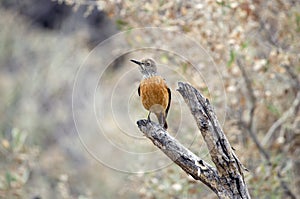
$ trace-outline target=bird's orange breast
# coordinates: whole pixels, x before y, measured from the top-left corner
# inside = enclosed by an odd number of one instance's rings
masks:
[[[159,105],[163,108],[164,112],[167,108],[169,99],[169,95],[166,83],[164,79],[162,77],[158,76],[154,76],[154,77],[147,78],[142,80],[140,84],[140,95],[143,106],[148,110],[149,110],[155,105]]]

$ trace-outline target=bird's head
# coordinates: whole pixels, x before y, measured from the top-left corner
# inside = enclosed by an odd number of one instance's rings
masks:
[[[142,59],[141,61],[137,61],[132,59],[131,61],[134,63],[138,64],[141,67],[139,67],[141,72],[143,75],[143,76],[147,78],[150,77],[157,75],[157,69],[156,64],[154,60],[150,58],[146,58],[148,59]]]

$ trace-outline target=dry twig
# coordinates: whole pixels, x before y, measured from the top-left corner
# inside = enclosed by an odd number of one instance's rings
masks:
[[[256,135],[256,131],[255,126],[253,121],[254,119],[254,113],[256,106],[256,98],[255,98],[251,82],[247,75],[246,71],[242,65],[241,61],[238,57],[237,59],[237,65],[239,68],[242,74],[242,76],[245,82],[247,91],[249,96],[250,108],[249,117],[250,119],[248,125],[246,124],[243,125],[247,127],[245,128],[249,134],[251,138],[255,144],[259,151],[269,164],[270,164],[270,159],[269,155],[262,145],[259,141]]]
[[[290,76],[293,84],[297,91],[296,97],[295,98],[290,108],[285,112],[282,115],[278,120],[274,122],[267,132],[265,136],[262,141],[263,146],[264,145],[268,145],[270,142],[270,140],[273,136],[277,129],[281,127],[289,118],[297,113],[299,109],[300,105],[300,81],[294,71],[288,66],[284,65],[283,67],[284,67]]]

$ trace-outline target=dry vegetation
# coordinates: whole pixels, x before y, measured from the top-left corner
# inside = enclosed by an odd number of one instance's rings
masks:
[[[119,30],[129,30],[133,28],[155,26],[182,32],[192,38],[202,46],[213,59],[222,75],[223,86],[218,78],[214,79],[214,70],[209,65],[201,68],[202,74],[213,80],[207,94],[207,85],[200,84],[192,67],[171,54],[160,54],[155,57],[160,63],[177,65],[180,72],[212,99],[216,110],[227,110],[223,128],[230,142],[243,164],[249,169],[246,179],[252,198],[298,198],[300,183],[300,116],[299,112],[300,102],[300,1],[286,0],[264,1],[255,0],[235,1],[226,0],[186,1],[139,1],[135,0],[117,1],[78,1],[67,0],[58,2],[72,6],[75,13],[84,3],[89,5],[83,14],[86,18],[97,9],[104,10]],[[120,198],[215,198],[214,194],[206,187],[189,178],[184,172],[174,165],[157,171],[144,174],[129,174],[115,171],[96,161],[85,151],[78,140],[72,117],[71,99],[73,82],[79,65],[89,53],[91,45],[86,41],[90,34],[84,31],[51,31],[32,26],[31,21],[14,11],[0,7],[0,72],[1,114],[0,123],[0,198]],[[193,122],[186,121],[183,131],[188,143],[195,138]],[[174,102],[171,108],[169,125],[179,120],[178,103]],[[120,158],[125,165],[131,165],[136,169],[141,165],[107,150],[108,156]],[[93,140],[93,134],[87,135],[91,145],[98,145],[100,150],[105,150],[104,140]],[[117,71],[107,71],[108,79],[118,80],[118,70],[123,72],[127,69],[113,68]],[[114,127],[110,138],[125,145],[135,145],[117,138],[119,134]],[[197,155],[206,155],[205,147],[196,144],[191,147]],[[96,71],[102,61],[101,56],[87,63]],[[136,86],[140,77],[137,72],[131,83]],[[223,93],[226,92],[226,108],[223,107]],[[173,83],[177,81],[176,76],[168,79]],[[128,64],[125,57],[120,63],[124,65]],[[138,102],[136,110],[143,109]],[[67,20],[62,27],[69,27]],[[119,111],[120,116],[128,113]],[[115,125],[110,120],[107,125]],[[140,135],[137,127],[136,134]],[[87,75],[92,75],[92,70]],[[220,113],[221,119],[224,114]]]

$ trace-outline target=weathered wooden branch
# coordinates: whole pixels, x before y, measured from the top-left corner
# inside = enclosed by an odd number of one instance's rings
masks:
[[[216,193],[219,198],[250,198],[247,187],[244,180],[243,173],[244,168],[238,159],[224,134],[211,105],[208,100],[203,97],[198,90],[186,83],[179,82],[178,85],[179,86],[178,90],[189,107],[194,117],[209,150],[210,155],[216,167],[216,168],[213,167],[194,154],[183,146],[175,139],[171,136],[159,125],[146,120],[139,120],[137,123],[141,131],[159,148],[171,159],[186,172],[191,175],[194,179],[199,180],[208,186]]]

